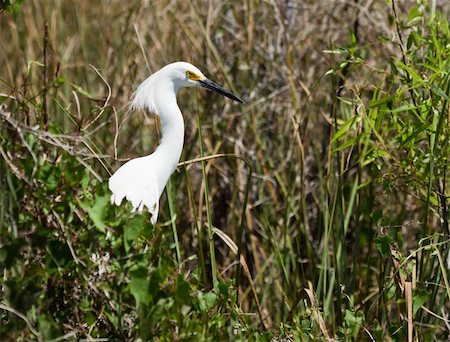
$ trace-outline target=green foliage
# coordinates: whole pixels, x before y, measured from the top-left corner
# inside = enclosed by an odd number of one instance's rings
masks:
[[[168,242],[156,244],[154,232],[147,215],[129,216],[126,211],[110,206],[104,183],[95,181],[85,182],[89,176],[75,158],[34,140],[33,152],[40,156],[34,165],[25,158],[21,159],[24,175],[35,175],[32,181],[35,188],[31,192],[29,186],[6,169],[9,184],[15,191],[16,196],[25,200],[15,204],[27,203],[27,207],[21,207],[22,213],[8,219],[12,222],[17,218],[18,235],[3,233],[2,247],[0,256],[7,281],[3,285],[5,303],[21,312],[28,312],[29,319],[35,320],[42,339],[50,339],[60,336],[63,332],[61,328],[67,317],[74,317],[71,328],[92,336],[107,337],[114,339],[127,339],[137,335],[145,340],[153,336],[170,339],[174,326],[178,327],[180,339],[203,335],[207,331],[209,336],[227,336],[228,331],[223,329],[238,312],[234,308],[233,290],[225,283],[221,283],[221,291],[217,294],[198,290],[198,282],[195,277],[186,275],[186,270],[176,268]],[[16,329],[21,330],[25,327],[23,322],[4,310],[1,319],[9,324],[2,325],[1,335],[7,337]],[[19,155],[26,152],[24,146],[4,141],[3,147]],[[11,211],[20,210],[18,206]],[[146,236],[141,235],[145,229]]]
[[[13,14],[14,18],[18,18],[17,17],[20,12],[20,9],[25,0],[0,0],[0,14],[4,11],[11,12],[9,13]]]
[[[420,218],[420,230],[412,231],[410,226],[394,226],[388,217],[380,217],[381,231],[373,240],[387,268],[392,261],[394,275],[399,283],[388,281],[390,290],[382,295],[385,301],[395,301],[399,304],[412,306],[413,316],[420,321],[424,320],[422,306],[426,304],[434,306],[434,300],[440,291],[437,286],[432,286],[426,281],[431,277],[440,277],[440,271],[445,272],[432,255],[436,245],[442,245],[441,253],[448,254],[449,235],[448,186],[448,157],[450,153],[450,135],[448,111],[450,88],[450,65],[446,57],[450,54],[449,22],[438,13],[431,21],[425,17],[424,6],[412,7],[409,14],[409,20],[405,25],[408,30],[406,48],[402,48],[400,55],[391,58],[390,67],[381,74],[380,81],[371,92],[371,100],[367,102],[364,97],[370,94],[352,93],[353,97],[343,98],[343,104],[354,108],[355,114],[340,124],[332,140],[336,146],[334,152],[344,151],[347,160],[351,158],[365,167],[375,166],[371,172],[372,182],[381,182],[387,191],[395,190],[402,202],[408,195],[416,198],[417,212]],[[413,233],[422,238],[436,230],[442,234],[438,236],[431,236],[421,255],[417,255],[415,250],[406,259],[400,250]],[[399,320],[396,325],[391,319],[388,331],[391,338],[400,341],[406,338],[406,329]],[[404,301],[403,280],[411,281],[417,281],[411,305]],[[344,320],[348,324],[352,323],[356,329],[359,321],[347,309]],[[349,59],[345,66],[354,61],[354,46],[343,50]],[[358,65],[352,64],[353,72],[360,68],[365,68],[363,63]],[[431,221],[436,215],[440,224],[434,225]],[[383,38],[384,45],[392,44],[391,40]],[[406,236],[398,228],[410,230]],[[329,73],[342,70],[342,65]],[[398,32],[400,40],[405,32]],[[439,303],[443,303],[444,299],[440,296]]]

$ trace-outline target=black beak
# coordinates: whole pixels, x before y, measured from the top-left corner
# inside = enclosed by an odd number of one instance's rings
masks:
[[[198,81],[201,87],[218,93],[234,100],[241,103],[245,103],[240,98],[218,85],[212,81],[208,79],[204,79]]]

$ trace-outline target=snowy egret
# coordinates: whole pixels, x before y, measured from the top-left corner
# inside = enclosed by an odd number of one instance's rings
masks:
[[[112,193],[111,202],[119,206],[124,198],[132,202],[133,211],[141,212],[146,206],[151,215],[151,221],[153,225],[157,221],[159,206],[159,199],[170,176],[174,171],[180,159],[184,140],[184,121],[176,100],[176,95],[179,89],[185,87],[199,87],[214,91],[242,103],[241,99],[205,77],[199,69],[186,62],[175,62],[164,67],[147,78],[138,88],[134,95],[131,105],[131,109],[144,109],[159,116],[161,120],[162,136],[160,144],[152,154],[130,160],[120,167],[109,179],[109,188]]]

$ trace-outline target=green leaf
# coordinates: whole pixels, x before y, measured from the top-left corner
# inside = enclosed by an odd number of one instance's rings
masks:
[[[0,10],[6,10],[4,11],[10,12],[13,16],[14,20],[16,20],[21,8],[22,4],[25,0],[13,0],[15,1],[7,0],[2,0],[4,1],[0,1]],[[1,11],[0,12],[1,15]]]
[[[179,274],[177,278],[176,285],[176,296],[180,303],[186,303],[189,301],[190,297],[190,286],[188,282],[184,279],[183,275]]]
[[[205,294],[204,298],[208,309],[212,308],[216,302],[217,296],[216,294],[212,292],[209,292]]]
[[[327,76],[336,72],[335,71],[334,69],[330,69],[323,75],[326,76]]]
[[[39,316],[38,323],[39,330],[42,336],[45,340],[49,340],[56,337],[60,335],[60,331],[57,324],[55,322],[50,314],[43,314]]]
[[[219,292],[224,298],[228,298],[229,294],[229,286],[228,284],[224,282],[220,282],[218,286]]]
[[[377,319],[375,319],[372,326],[373,326],[371,330],[373,337],[374,335],[375,341],[382,341],[383,331],[383,329]]]
[[[392,96],[385,96],[371,101],[368,105],[368,108],[383,107],[385,107],[386,104],[393,101],[394,97]]]
[[[91,311],[87,311],[85,314],[85,319],[86,325],[87,323],[89,327],[93,326],[96,322],[96,317]],[[89,308],[91,304],[89,302],[87,308]]]
[[[404,146],[408,144],[409,142],[413,140],[417,137],[429,127],[431,125],[427,122],[426,122],[420,126],[411,133],[410,135],[403,138],[401,143],[400,146]]]
[[[119,329],[119,324],[120,326],[119,320],[119,316],[113,314],[107,310],[106,311],[105,309],[104,314],[108,319],[110,323],[111,322],[116,329]]]
[[[449,99],[448,95],[446,94],[444,90],[441,89],[438,85],[434,84],[433,83],[432,87],[434,91],[435,92],[441,97],[448,101]]]
[[[55,84],[57,85],[61,85],[65,83],[65,79],[62,77],[58,77],[54,79]]]
[[[430,293],[424,289],[415,288],[413,294],[413,316],[416,314],[420,307],[424,305],[428,299],[430,295]]]
[[[4,103],[9,97],[4,95],[0,94],[0,104]]]
[[[415,105],[409,104],[408,105],[404,105],[395,109],[390,110],[391,113],[406,112],[417,109],[417,107]]]
[[[82,87],[72,83],[71,84],[77,92],[83,95],[88,98],[93,98],[95,97],[91,95],[93,94],[91,94],[86,90],[82,88]]]
[[[413,79],[417,81],[421,84],[424,82],[422,78],[419,74],[418,71],[413,68],[413,66],[404,64],[404,63],[399,60],[397,60],[397,65],[402,69],[408,73]]]
[[[375,240],[375,244],[378,250],[382,256],[386,257],[390,256],[390,246],[393,240],[390,236],[386,235],[379,235],[373,240]]]
[[[82,204],[83,208],[87,211],[89,216],[99,230],[104,233],[106,232],[104,225],[104,212],[106,207],[109,202],[109,197],[107,196],[97,196],[94,205],[90,208],[89,205],[85,203]]]
[[[88,168],[84,169],[84,170],[81,182],[82,189],[85,191],[87,191],[91,180],[90,178],[90,174]]]
[[[350,329],[350,334],[353,339],[356,339],[358,335],[360,329],[364,320],[364,315],[363,313],[359,311],[355,312],[352,311],[347,309],[346,312],[344,319],[348,328]]]
[[[163,273],[160,266],[160,268],[156,269],[151,275],[149,283],[149,291],[151,295],[154,295],[159,289],[160,284],[163,280],[165,276]]]
[[[354,137],[353,137],[349,139],[345,142],[339,146],[334,149],[333,152],[337,152],[349,147],[355,144],[364,138],[370,135],[369,133],[364,133]]]
[[[146,217],[142,215],[137,215],[132,218],[125,227],[124,230],[124,246],[126,253],[130,250],[132,243],[138,238],[145,226],[146,221]]]
[[[197,297],[198,297],[200,310],[204,312],[208,311],[215,303],[217,298],[217,296],[215,293],[211,292],[209,292],[205,294],[201,292],[198,292]]]
[[[148,272],[146,268],[142,265],[137,265],[130,273],[131,277],[130,286],[130,292],[134,297],[136,302],[136,306],[139,307],[142,305],[148,305],[151,300],[151,295],[149,291],[149,285]]]
[[[340,129],[335,133],[332,139],[332,143],[340,139],[353,125],[361,120],[361,117],[359,116],[356,116],[352,117],[344,123]]]
[[[419,10],[419,6],[415,5],[417,6],[413,6],[409,12],[408,17],[410,20],[416,18],[416,17],[421,15],[421,11]]]

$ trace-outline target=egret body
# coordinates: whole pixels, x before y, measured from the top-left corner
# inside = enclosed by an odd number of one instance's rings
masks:
[[[125,198],[132,203],[133,211],[142,212],[146,207],[152,216],[151,220],[152,224],[156,224],[159,208],[159,199],[170,176],[174,171],[180,159],[184,140],[184,120],[176,100],[176,96],[179,89],[185,87],[200,87],[217,92],[234,100],[243,103],[241,99],[208,79],[203,74],[198,68],[186,62],[175,62],[164,67],[150,76],[139,86],[134,95],[131,105],[132,109],[143,109],[160,116],[162,137],[160,144],[152,154],[130,160],[120,167],[109,179],[109,188],[112,193],[111,201],[117,205]]]

